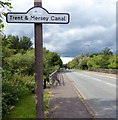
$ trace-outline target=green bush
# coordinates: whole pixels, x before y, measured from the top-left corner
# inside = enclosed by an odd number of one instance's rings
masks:
[[[17,72],[17,73],[25,75],[28,75],[26,74],[30,75],[34,74],[34,68],[35,70],[34,65],[34,52],[35,51],[31,50],[29,51],[28,51],[24,54],[23,55],[20,53],[13,55],[9,57],[6,57],[4,60],[4,66],[8,66],[6,67],[10,68],[10,70],[13,74]]]
[[[3,73],[2,71],[3,87],[2,104],[3,105],[2,108],[3,117],[9,113],[9,112],[15,104],[17,100],[30,93],[34,93],[35,91],[35,71],[34,54],[34,49],[29,50],[25,51],[24,50],[20,50],[19,53],[14,53],[14,50],[7,47],[7,49],[5,47],[3,54],[3,67],[2,65]],[[58,69],[59,69],[62,64],[62,62],[58,54],[51,52],[53,53],[51,53],[45,49],[44,50],[44,57],[43,61],[44,69],[44,79],[47,80],[48,80],[48,75],[54,71]],[[8,52],[11,54],[7,54],[7,51],[8,49]]]
[[[115,56],[111,57],[110,58],[108,61],[109,63],[108,68],[111,69],[118,69],[118,55],[113,55]]]
[[[35,91],[35,75],[29,75],[31,76],[25,75],[26,76],[19,74],[21,75],[16,74],[14,75],[13,76],[14,83],[15,81],[18,85],[27,87],[28,88],[30,92],[34,93]]]
[[[2,109],[3,117],[8,114],[10,110],[14,105],[16,101],[17,101],[24,96],[32,92],[33,94],[35,91],[35,84],[34,75],[32,76],[24,75],[26,76],[19,74],[21,75],[15,74],[11,77],[11,79],[10,80],[6,79],[3,80],[2,91],[3,91],[2,96]]]
[[[3,90],[2,97],[2,112],[3,118],[7,113],[8,115],[9,111],[16,101],[18,101],[20,98],[29,93],[28,87],[27,89],[25,86],[21,86],[12,82],[10,82],[4,81],[2,87],[2,92]]]

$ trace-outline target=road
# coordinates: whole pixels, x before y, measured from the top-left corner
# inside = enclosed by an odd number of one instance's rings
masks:
[[[96,118],[116,118],[116,87],[117,89],[116,82],[116,78],[111,76],[106,76],[102,74],[102,76],[99,72],[99,74],[95,74],[95,72],[89,72],[73,70],[68,70],[64,72],[70,81],[80,93],[83,97],[86,102],[95,114]]]

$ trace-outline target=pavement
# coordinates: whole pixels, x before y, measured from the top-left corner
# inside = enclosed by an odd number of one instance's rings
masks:
[[[49,107],[48,111],[49,113],[47,117],[50,118],[60,118],[62,120],[62,118],[87,118],[91,120],[93,119],[89,112],[87,110],[85,106],[82,102],[78,96],[78,95],[73,85],[68,79],[64,73],[59,73],[58,76],[61,81],[61,87],[59,84],[55,84],[51,89],[52,93],[49,103]]]

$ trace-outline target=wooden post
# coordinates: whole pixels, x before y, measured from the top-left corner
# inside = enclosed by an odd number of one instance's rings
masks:
[[[35,75],[36,83],[36,116],[37,120],[39,118],[44,118],[43,98],[43,47],[42,32],[42,23],[35,23],[34,26],[35,44],[35,67],[36,77]],[[38,6],[41,7],[42,5],[42,0],[34,0],[34,6]]]
[[[6,17],[6,21],[9,23],[34,23],[34,27],[35,49],[35,71],[36,75],[35,77],[36,83],[36,119],[39,120],[40,118],[44,118],[44,114],[43,99],[43,44],[42,27],[42,23],[46,23],[61,24],[68,24],[69,22],[69,14],[67,13],[49,13],[43,8],[41,8],[42,6],[42,0],[34,0],[34,6],[37,8],[33,8],[29,9],[27,13],[23,13],[17,12],[19,13],[13,12],[11,12],[7,13]],[[47,12],[48,19],[49,18],[51,18],[47,21],[39,19],[37,20],[38,19],[33,20],[30,18],[34,18],[31,16],[35,16],[34,13],[34,12],[38,12],[36,13],[39,14],[37,13],[41,11],[33,11],[33,9],[36,10],[44,10],[41,12]],[[53,20],[53,18],[51,17],[57,17],[60,16],[60,18],[63,18],[63,20],[58,20],[60,21]],[[13,18],[21,18],[19,19],[11,19]],[[28,12],[30,11],[31,13]],[[39,6],[40,8],[38,8]],[[52,16],[50,15],[52,14]],[[11,16],[13,17],[10,17]]]

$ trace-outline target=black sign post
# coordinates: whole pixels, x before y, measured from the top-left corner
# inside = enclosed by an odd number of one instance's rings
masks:
[[[68,24],[69,22],[69,14],[67,13],[50,13],[44,8],[42,8],[42,0],[34,0],[34,7],[30,9],[25,13],[21,12],[8,12],[6,17],[6,21],[9,23],[34,23],[34,29],[35,47],[35,69],[36,77],[35,75],[36,87],[36,118],[44,118],[43,98],[43,42],[42,23],[53,24]]]

